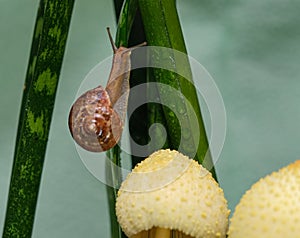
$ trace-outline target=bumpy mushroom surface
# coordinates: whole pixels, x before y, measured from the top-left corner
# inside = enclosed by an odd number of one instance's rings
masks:
[[[221,237],[225,237],[227,231],[229,211],[227,207],[227,203],[222,190],[209,172],[199,164],[178,152],[169,150],[161,150],[154,153],[135,167],[122,184],[118,194],[116,205],[116,211],[119,223],[127,236],[136,238],[145,237],[158,237],[162,238],[169,237],[176,232],[181,233],[182,237],[208,238]]]
[[[299,160],[261,179],[256,183],[244,194],[236,208],[232,218],[229,230],[229,238],[245,238],[249,237],[264,238],[278,238],[287,237],[300,238],[300,160]]]

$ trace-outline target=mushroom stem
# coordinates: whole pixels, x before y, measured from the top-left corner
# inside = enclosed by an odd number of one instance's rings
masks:
[[[155,238],[171,238],[171,230],[169,229],[157,227],[156,230],[155,234]]]
[[[156,227],[152,227],[149,231],[148,229],[149,238],[155,238],[156,236]]]
[[[140,232],[139,233],[132,236],[129,238],[193,238],[192,236],[184,234],[184,233],[177,230],[172,230],[164,228],[154,227],[152,227],[152,228],[146,231],[145,230]]]
[[[139,233],[132,236],[129,238],[148,238],[148,231],[143,231],[139,232]]]

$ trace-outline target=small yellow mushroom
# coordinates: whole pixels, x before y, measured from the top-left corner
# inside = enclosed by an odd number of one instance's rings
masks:
[[[300,238],[300,160],[299,160],[261,179],[257,182],[244,194],[236,208],[232,218],[228,234],[229,234],[228,238],[280,238],[285,237],[290,238]]]
[[[161,150],[154,153],[135,167],[122,184],[119,191],[116,204],[116,212],[120,225],[127,236],[131,238],[210,238],[224,238],[227,232],[229,211],[227,207],[227,203],[222,190],[212,176],[210,172],[196,162],[176,151],[166,150]]]

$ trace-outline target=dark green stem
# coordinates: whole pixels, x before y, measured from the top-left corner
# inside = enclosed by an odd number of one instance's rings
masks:
[[[65,49],[74,0],[61,1],[57,0],[41,0],[38,11],[35,27],[24,89],[19,121],[11,179],[9,191],[3,235],[4,238],[21,237],[30,237],[32,232],[37,201],[46,148],[57,87]]]
[[[174,111],[178,110],[177,115],[181,114],[183,118],[176,118],[174,112],[167,107],[163,107],[169,141],[169,146],[174,149],[178,149],[180,143],[182,147],[182,152],[188,155],[196,150],[196,154],[194,159],[202,163],[206,155],[206,166],[211,168],[212,160],[208,148],[208,142],[200,109],[199,102],[195,88],[191,80],[192,76],[187,56],[178,58],[174,55],[169,55],[170,62],[169,65],[173,65],[173,72],[162,69],[154,69],[152,80],[156,82],[168,85],[175,89],[182,97],[174,97],[174,93],[165,90],[165,88],[158,88],[158,92],[162,103],[166,105],[174,105]],[[186,54],[186,49],[177,12],[175,0],[161,0],[155,1],[139,0],[139,5],[143,21],[148,45],[155,46],[159,46],[171,48],[177,50]],[[194,132],[194,122],[191,121],[192,113],[196,114],[198,121],[199,132]],[[193,112],[188,108],[185,101],[181,98],[185,97],[192,106]],[[200,133],[200,139],[197,145],[194,133]],[[178,72],[182,75],[189,75],[187,79],[174,72]],[[182,130],[185,135],[183,135],[184,140],[181,139]],[[214,168],[211,171],[215,177]],[[151,60],[156,60],[154,55]],[[177,121],[180,120],[181,124]]]
[[[121,13],[119,18],[118,19],[118,26],[116,36],[116,45],[119,46],[123,46],[127,47],[128,46],[131,29],[135,18],[138,7],[138,1],[136,0],[126,0],[128,1],[124,1],[124,3],[121,9]]]
[[[110,219],[111,233],[111,237],[114,238],[126,238],[125,234],[122,231],[117,220],[115,208],[115,204],[119,186],[120,188],[121,179],[122,175],[120,170],[118,168],[122,167],[121,166],[121,162],[120,155],[121,151],[118,145],[115,146],[115,147],[108,151],[106,155],[108,156],[109,160],[106,161],[106,169],[105,167],[107,183],[114,186],[112,187],[108,185],[106,186],[107,196],[109,208]],[[111,162],[116,165],[118,165],[116,167],[112,166]]]
[[[117,168],[121,168],[121,160],[120,153],[121,155],[121,150],[118,145],[108,151],[106,154],[111,162],[117,166],[113,167],[111,163],[107,163],[106,170],[106,179],[112,183],[113,187],[107,186],[107,195],[110,213],[111,233],[111,238],[126,238],[126,235],[122,231],[117,220],[115,208],[115,204],[117,196],[118,189],[120,186],[122,176],[121,171]],[[117,46],[128,46],[131,28],[135,17],[138,5],[137,4],[137,0],[128,0],[124,2],[122,8],[120,9],[121,1],[115,1],[115,7],[116,15],[120,11],[120,15],[117,17],[118,21],[118,25],[115,42]]]

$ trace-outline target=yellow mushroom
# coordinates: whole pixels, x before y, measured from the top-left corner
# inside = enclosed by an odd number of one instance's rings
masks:
[[[216,237],[221,238],[225,237],[227,232],[229,211],[227,207],[227,203],[222,190],[212,176],[210,172],[196,162],[176,151],[166,150],[161,150],[154,153],[135,167],[122,184],[119,191],[116,204],[116,211],[119,223],[126,235],[131,238],[186,238],[190,237],[199,238],[212,238]]]
[[[228,238],[245,238],[249,237],[262,238],[278,238],[287,237],[300,238],[300,160],[299,160],[261,179],[256,183],[244,194],[236,208],[232,218],[228,234],[229,234]]]

